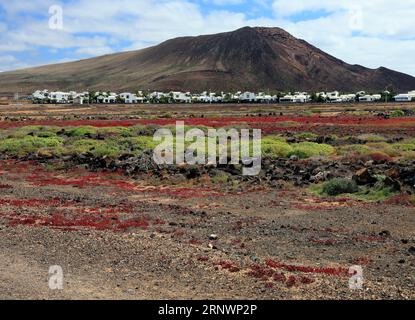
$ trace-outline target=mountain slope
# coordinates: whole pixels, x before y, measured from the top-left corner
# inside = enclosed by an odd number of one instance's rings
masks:
[[[110,55],[74,62],[46,66],[4,73],[0,73],[0,94],[19,92],[29,93],[36,89],[65,90],[96,90],[135,91],[139,89],[146,90],[187,90],[192,91],[215,90],[299,90],[312,91],[340,90],[345,91],[372,90],[379,91],[391,86],[396,90],[415,90],[415,78],[408,75],[384,68],[370,69],[355,65],[350,65],[325,53],[304,41],[297,39],[280,28],[254,28],[246,27],[232,32],[194,37],[185,37],[169,40],[157,46],[141,50]]]

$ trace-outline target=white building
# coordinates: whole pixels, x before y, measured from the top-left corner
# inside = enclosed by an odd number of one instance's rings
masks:
[[[116,103],[117,99],[117,96],[114,94],[110,94],[109,96],[105,97],[103,103],[107,103],[111,104],[112,103]]]
[[[376,94],[374,95],[366,95],[359,97],[359,101],[362,102],[373,102],[381,100],[382,96],[380,94]]]
[[[303,92],[296,92],[295,94],[291,94],[285,95],[286,96],[280,98],[280,103],[305,103],[310,101],[310,97],[307,93]]]
[[[51,92],[49,95],[49,97],[52,103],[63,104],[68,103],[72,103],[73,101],[74,96],[72,95],[75,93],[66,92],[62,92],[59,91],[55,92]]]
[[[414,101],[415,99],[415,91],[411,91],[406,94],[400,94],[394,97],[395,101],[398,102],[407,102]]]
[[[266,94],[262,92],[260,92],[257,97],[257,101],[261,102],[270,103],[275,101],[276,100],[276,96],[271,96],[270,94]]]
[[[136,94],[130,93],[122,93],[118,96],[122,99],[123,99],[126,104],[137,104],[140,99],[142,103],[142,99],[143,98],[139,99]]]
[[[226,96],[227,95],[222,92],[221,94],[217,95],[216,93],[212,92],[205,92],[207,91],[203,92],[199,95],[195,95],[192,97],[194,101],[204,103],[215,103],[222,102],[225,98]]]
[[[240,94],[238,99],[242,102],[256,102],[257,98],[255,93],[249,92],[245,92],[241,94]]]
[[[116,94],[112,94],[102,93],[96,97],[98,103],[109,104],[116,103],[117,99],[117,95]]]
[[[32,95],[32,96],[34,99],[43,100],[49,98],[49,94],[48,90],[39,90],[35,91]]]
[[[191,103],[192,99],[190,92],[185,93],[179,92],[170,92],[169,95],[175,102],[182,103]]]
[[[167,97],[167,95],[166,94],[162,92],[156,92],[158,91],[154,92],[153,92],[149,95],[150,99],[160,100],[161,99],[165,97]]]
[[[332,91],[334,92],[330,92],[326,93],[326,99],[330,102],[342,102],[342,101],[340,97],[340,93],[337,91]]]
[[[340,98],[341,102],[354,102],[356,99],[356,94],[343,94],[345,95],[340,95]]]

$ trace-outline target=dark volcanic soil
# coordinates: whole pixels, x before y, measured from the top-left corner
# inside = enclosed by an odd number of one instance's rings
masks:
[[[414,207],[409,207],[341,200],[317,199],[301,190],[291,189],[278,191],[258,188],[241,192],[225,192],[212,187],[190,186],[149,187],[145,181],[135,181],[118,174],[90,173],[79,169],[68,172],[47,170],[40,166],[28,163],[17,164],[9,161],[0,163],[0,299],[62,299],[173,299],[228,298],[271,299],[414,299],[415,256]],[[48,288],[48,270],[51,265],[60,265],[64,271],[64,291],[53,291]],[[364,272],[364,290],[350,291],[348,269],[354,265],[362,265]]]
[[[235,186],[216,184],[204,175],[196,182],[179,175],[151,176],[87,170],[78,161],[70,168],[48,162],[0,160],[0,299],[318,299],[415,299],[415,208],[409,194],[378,202],[366,202],[344,198],[320,198],[286,180],[277,190],[267,183],[254,184],[244,181]],[[20,127],[36,123],[66,125],[132,125],[152,121],[162,125],[173,123],[176,118],[184,118],[192,124],[225,125],[250,124],[264,129],[265,133],[284,132],[314,132],[320,135],[356,136],[361,133],[383,133],[389,138],[414,138],[415,117],[411,116],[395,119],[386,119],[380,114],[398,109],[413,109],[413,104],[324,105],[290,106],[286,105],[138,106],[5,106],[0,108],[0,128]],[[50,266],[61,265],[64,275],[64,290],[50,290],[48,284]],[[351,290],[349,268],[356,265],[363,268],[363,290]],[[405,177],[402,192],[414,193]],[[372,165],[377,174],[389,168],[381,165]],[[314,114],[311,118],[304,117],[305,110]],[[345,168],[338,162],[337,172]],[[286,123],[291,118],[296,118],[296,123]],[[360,118],[360,112],[370,116]]]

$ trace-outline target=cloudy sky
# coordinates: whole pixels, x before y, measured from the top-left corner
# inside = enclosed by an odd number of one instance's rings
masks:
[[[232,30],[245,26],[276,26],[284,28],[295,36],[304,39],[325,51],[352,64],[360,64],[374,68],[382,66],[415,75],[415,0],[249,0],[67,0],[0,0],[0,71],[4,71],[45,64],[76,60],[116,52],[143,48],[177,36],[206,34]],[[60,18],[60,7],[62,11],[62,22]]]

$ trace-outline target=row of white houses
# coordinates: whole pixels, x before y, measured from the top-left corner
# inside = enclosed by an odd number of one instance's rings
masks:
[[[311,95],[306,92],[300,92],[290,93],[283,95],[272,95],[261,92],[257,93],[251,92],[222,93],[203,92],[199,94],[194,94],[187,92],[174,91],[167,93],[157,91],[150,93],[144,93],[141,91],[134,93],[126,92],[118,94],[114,92],[77,92],[73,91],[67,92],[50,92],[47,90],[37,90],[32,95],[32,99],[34,103],[51,103],[64,104],[69,103],[82,104],[87,103],[112,104],[116,103],[137,104],[150,102],[177,103],[213,103],[230,102],[271,103],[275,102],[286,103],[306,103],[311,101],[315,101],[335,103],[360,101],[361,102],[374,102],[382,100],[384,95],[380,94],[368,94],[364,91],[350,94],[342,94],[338,91],[328,92],[321,92]],[[395,101],[400,102],[415,101],[415,90],[404,94],[400,94],[394,97]],[[384,94],[391,94],[385,90]]]
[[[400,102],[405,102],[414,101],[415,99],[415,91],[411,91],[405,94],[400,94],[394,97],[395,101]]]

